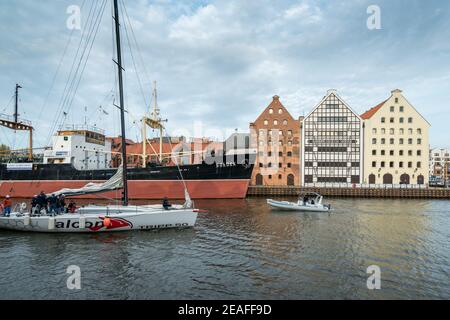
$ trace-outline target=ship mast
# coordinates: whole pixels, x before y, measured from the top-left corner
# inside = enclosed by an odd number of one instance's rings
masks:
[[[155,80],[154,84],[153,95],[153,99],[154,103],[153,110],[150,117],[144,116],[142,120],[142,128],[143,150],[143,167],[145,168],[147,164],[146,157],[147,159],[147,153],[146,149],[147,141],[147,126],[153,129],[159,130],[160,135],[159,156],[159,160],[162,164],[163,150],[163,135],[164,127],[163,122],[167,122],[167,120],[162,120],[160,116],[160,109],[158,105],[158,101],[157,84]]]
[[[119,86],[120,104],[119,106],[121,118],[122,158],[123,174],[123,205],[128,207],[129,199],[128,190],[127,167],[126,135],[125,124],[125,113],[124,100],[123,79],[122,70],[123,72],[122,61],[121,49],[120,32],[120,26],[119,13],[118,0],[113,0],[114,4],[114,13],[115,29],[117,52],[117,56],[118,78]]]

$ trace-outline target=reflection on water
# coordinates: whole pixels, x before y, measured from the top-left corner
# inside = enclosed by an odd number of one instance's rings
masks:
[[[373,299],[450,298],[450,244],[449,201],[405,200],[333,199],[329,202],[335,210],[330,214],[310,214],[270,211],[263,199],[243,200],[215,200],[198,202],[197,206],[209,210],[209,214],[201,214],[196,229],[86,235],[34,234],[15,233],[0,231],[0,256],[3,276],[0,280],[0,298],[77,299],[220,299]],[[382,273],[382,291],[369,291],[366,286],[366,268],[371,265],[380,265]],[[79,265],[82,271],[82,291],[70,292],[66,286],[67,277],[66,270],[69,265]]]

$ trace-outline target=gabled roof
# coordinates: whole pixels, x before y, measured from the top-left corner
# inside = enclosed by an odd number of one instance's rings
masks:
[[[377,113],[384,105],[388,100],[386,100],[384,101],[378,105],[365,112],[365,113],[361,115],[361,118],[365,120],[369,119]]]
[[[285,112],[288,118],[289,117],[295,121],[295,119],[281,102],[280,99],[281,98],[277,95],[275,95],[272,101],[264,110],[253,123],[254,123],[260,120],[268,113],[270,109],[280,108],[284,109]]]
[[[338,92],[334,89],[331,89],[330,91],[329,89],[326,95],[313,109],[308,115],[304,117],[304,120],[308,119],[331,95],[333,95],[343,103],[346,108],[350,110],[353,114],[361,120],[361,119],[360,115],[353,110],[337,93]]]

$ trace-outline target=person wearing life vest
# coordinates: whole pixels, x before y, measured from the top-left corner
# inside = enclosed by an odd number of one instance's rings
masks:
[[[3,213],[5,217],[9,217],[11,213],[12,207],[12,202],[9,195],[8,194],[3,202]]]

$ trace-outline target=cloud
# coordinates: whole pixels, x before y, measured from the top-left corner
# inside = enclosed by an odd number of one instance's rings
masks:
[[[127,11],[140,48],[135,47],[132,33],[128,28],[135,62],[131,57],[126,32],[122,30],[125,67],[126,102],[129,112],[129,138],[138,139],[140,129],[131,123],[149,109],[152,81],[158,81],[160,107],[165,118],[169,118],[168,131],[191,127],[193,122],[201,120],[205,128],[239,128],[247,131],[249,126],[277,93],[294,117],[306,114],[317,104],[329,88],[336,88],[341,96],[356,110],[361,112],[387,98],[392,89],[401,88],[409,99],[433,125],[431,140],[434,146],[449,146],[445,125],[450,119],[445,112],[450,95],[446,87],[450,70],[449,20],[450,4],[434,0],[426,3],[420,1],[396,2],[384,0],[377,2],[381,9],[383,30],[369,31],[366,27],[368,0],[321,2],[314,1],[224,0],[181,1],[167,0],[139,0],[127,3]],[[4,109],[11,97],[16,82],[22,83],[21,100],[22,115],[33,120],[36,127],[36,143],[43,147],[55,117],[81,33],[75,32],[44,111],[41,109],[70,34],[65,25],[67,6],[83,1],[62,0],[55,3],[45,0],[38,3],[27,1],[1,1],[0,8],[2,47],[0,51],[0,111]],[[105,128],[110,135],[118,134],[119,122],[112,98],[106,99],[115,85],[110,11],[108,7],[67,121],[77,123],[84,122],[84,105],[89,107],[91,123]],[[13,142],[13,134],[1,130],[0,143]],[[100,104],[111,114],[102,118],[95,112]],[[89,6],[81,10],[86,21]],[[26,136],[15,143],[26,145]],[[122,26],[127,22],[123,16]]]

